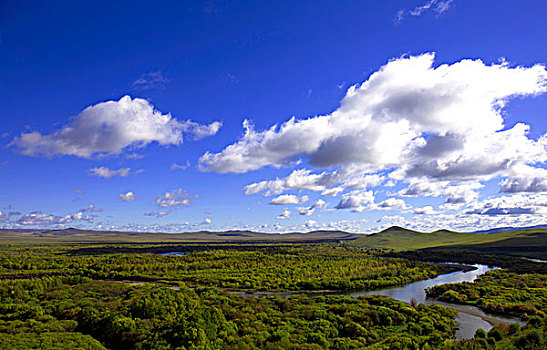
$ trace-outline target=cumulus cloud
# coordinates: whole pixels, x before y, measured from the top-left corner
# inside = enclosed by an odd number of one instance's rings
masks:
[[[314,213],[316,209],[325,209],[328,205],[329,204],[321,199],[318,199],[314,204],[309,207],[298,207],[296,208],[298,211],[300,215],[310,216]]]
[[[478,182],[465,182],[458,184],[452,184],[448,181],[431,181],[425,177],[419,178],[412,178],[408,180],[409,185],[397,193],[399,196],[413,196],[436,197],[442,197],[446,198],[445,203],[446,204],[439,209],[452,210],[460,208],[464,204],[469,203],[477,199],[479,195],[478,190],[485,186]]]
[[[159,207],[169,207],[184,206],[188,207],[192,205],[191,200],[199,198],[199,196],[195,195],[190,195],[185,192],[181,189],[177,189],[175,190],[166,192],[162,195],[157,197],[156,202]]]
[[[366,207],[363,205],[374,203],[374,199],[375,199],[374,195],[372,191],[356,190],[349,193],[342,195],[340,202],[336,205],[335,209],[351,209],[354,211],[361,211]]]
[[[409,209],[409,207],[403,199],[402,199],[391,197],[371,207],[371,209],[384,210],[404,210]]]
[[[507,193],[543,192],[547,192],[547,170],[542,168],[537,168],[521,165],[513,168],[508,178],[504,179],[500,184],[500,191]]]
[[[119,194],[120,201],[121,200],[126,202],[130,201],[134,201],[138,198],[137,197],[132,191],[127,191],[129,192]]]
[[[277,219],[283,220],[288,219],[290,218],[291,212],[291,211],[287,209],[289,208],[285,208],[283,212],[279,215],[278,214]]]
[[[422,207],[412,208],[412,213],[420,215],[430,215],[437,214],[438,212],[434,210],[435,209],[431,206],[426,206]]]
[[[315,168],[351,164],[362,164],[375,169],[406,166],[405,171],[429,174],[439,177],[456,176],[488,159],[475,148],[485,146],[490,150],[502,151],[502,156],[482,167],[478,174],[488,174],[507,167],[526,156],[533,155],[532,161],[545,160],[545,140],[534,141],[527,138],[527,126],[519,124],[509,130],[503,130],[502,110],[509,98],[544,93],[547,89],[547,73],[544,66],[511,67],[506,63],[487,65],[480,60],[463,60],[450,65],[433,66],[434,54],[425,54],[418,56],[404,57],[393,60],[371,75],[367,81],[349,88],[339,108],[330,114],[300,120],[293,118],[279,126],[275,125],[264,131],[256,131],[249,121],[244,122],[245,133],[241,139],[218,153],[207,152],[200,159],[201,170],[225,173],[242,173],[269,165],[280,166],[297,157],[305,157]],[[521,151],[515,148],[516,144],[525,148]],[[513,151],[517,155],[508,157]]]
[[[108,101],[99,103],[86,108],[59,129],[47,134],[42,134],[36,131],[22,133],[13,139],[10,145],[15,147],[20,153],[30,156],[40,156],[51,157],[55,155],[70,155],[86,158],[97,156],[116,155],[125,151],[144,147],[154,142],[164,146],[171,145],[180,145],[183,141],[183,135],[187,134],[196,139],[216,134],[222,124],[216,121],[206,126],[189,120],[180,121],[155,109],[151,103],[144,99],[125,96],[117,101]]]
[[[534,194],[530,195],[518,194],[519,195],[504,196],[488,199],[470,204],[464,214],[493,215],[511,215],[534,214],[547,215],[547,195],[543,194]]]
[[[297,204],[301,204],[306,202],[309,198],[310,197],[306,196],[299,197],[295,195],[281,195],[277,197],[272,199],[269,203],[270,204],[276,205]]]
[[[106,178],[111,178],[117,176],[123,177],[127,177],[128,175],[137,174],[142,172],[145,171],[141,169],[132,172],[130,168],[121,168],[116,170],[103,166],[99,166],[101,167],[96,167],[89,169],[89,175],[92,176]]]
[[[340,201],[335,208],[338,209],[350,209],[354,212],[361,212],[373,210],[397,210],[401,211],[410,209],[411,208],[403,199],[391,197],[384,200],[376,204],[374,195],[372,191],[357,190],[343,195]]]
[[[306,169],[295,170],[287,177],[280,179],[263,181],[245,186],[245,194],[255,194],[263,191],[265,195],[279,194],[288,190],[301,190],[322,191],[322,195],[327,196],[336,196],[346,188],[359,189],[377,186],[384,181],[384,177],[377,174],[362,174],[366,170],[359,166],[346,166],[331,172],[326,171],[318,174]]]
[[[46,214],[39,212],[34,212],[25,214],[18,219],[16,223],[19,225],[27,226],[31,226],[48,227],[54,225],[61,225],[68,224],[72,223],[76,221],[80,221],[93,222],[95,215],[85,215],[82,211],[74,214],[70,214],[59,216],[51,214]]]

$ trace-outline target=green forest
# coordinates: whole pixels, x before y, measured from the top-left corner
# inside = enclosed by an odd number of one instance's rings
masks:
[[[377,349],[544,349],[546,344],[547,275],[539,273],[520,273],[531,262],[520,259],[504,269],[490,271],[475,282],[445,285],[428,290],[429,295],[453,303],[474,305],[489,311],[515,315],[527,321],[525,326],[514,324],[497,326],[488,332],[478,331],[473,339],[455,340],[457,312],[444,306],[401,302],[385,296],[351,297],[342,294],[349,291],[378,289],[430,278],[453,271],[459,267],[421,262],[409,256],[394,256],[378,251],[352,248],[342,244],[192,244],[164,245],[142,244],[20,244],[2,245],[0,252],[0,349]],[[166,252],[183,252],[183,255],[160,255]],[[484,261],[496,257],[480,256]]]
[[[319,245],[249,245],[245,247],[212,245],[205,249],[200,246],[181,246],[150,248],[146,246],[122,247],[96,247],[69,249],[44,247],[15,249],[0,255],[0,278],[7,279],[59,275],[82,276],[103,280],[124,280],[172,283],[179,285],[202,286],[213,286],[230,290],[253,291],[334,290],[369,290],[402,284],[435,276],[447,269],[440,266],[425,264],[405,259],[380,257],[358,251]],[[189,253],[177,256],[169,255],[165,256],[157,253],[174,249]]]

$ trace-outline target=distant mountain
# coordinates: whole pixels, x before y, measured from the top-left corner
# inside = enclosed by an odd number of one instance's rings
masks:
[[[475,231],[472,233],[499,233],[513,231],[519,230],[538,229],[546,229],[547,225],[536,225],[538,226],[520,227],[509,227],[497,228],[486,230]]]
[[[348,245],[362,248],[385,249],[399,251],[410,250],[433,249],[478,250],[525,256],[529,253],[539,258],[538,252],[544,251],[547,255],[547,227],[518,228],[511,230],[502,228],[500,232],[478,233],[464,233],[445,230],[440,230],[432,232],[420,232],[394,226],[380,232],[365,236],[347,243]]]
[[[398,226],[394,226],[382,231],[365,236],[348,243],[349,245],[359,247],[384,249],[397,250],[395,251],[419,249],[425,247],[436,246],[442,244],[452,244],[459,241],[463,238],[473,234],[460,233],[446,230],[441,230],[433,232],[420,232],[404,228]]]
[[[382,234],[395,234],[393,233],[402,234],[411,234],[420,233],[420,232],[405,228],[398,226],[392,226],[388,228],[378,232],[370,234],[369,236],[372,236]]]
[[[298,232],[284,233],[266,233],[235,230],[218,232],[208,231],[173,233],[157,233],[135,232],[108,231],[85,230],[74,228],[68,228],[55,230],[48,229],[38,230],[10,230],[8,229],[0,230],[0,239],[4,240],[31,240],[36,241],[37,239],[52,240],[63,242],[108,242],[112,243],[139,242],[175,242],[179,243],[188,242],[238,242],[242,241],[257,242],[298,242],[307,241],[311,242],[351,240],[362,236],[342,231],[314,231],[302,233]]]

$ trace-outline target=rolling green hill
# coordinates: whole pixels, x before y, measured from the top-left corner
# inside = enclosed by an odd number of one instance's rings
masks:
[[[515,230],[501,233],[465,233],[443,230],[427,233],[414,231],[395,226],[382,231],[348,242],[347,245],[356,247],[386,249],[397,251],[429,249],[442,249],[476,251],[534,257],[547,258],[547,229],[543,228]]]

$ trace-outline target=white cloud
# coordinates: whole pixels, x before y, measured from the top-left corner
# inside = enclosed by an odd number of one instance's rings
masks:
[[[309,198],[310,197],[306,196],[299,197],[295,195],[281,195],[277,197],[272,199],[269,203],[270,204],[276,205],[297,204],[301,204],[306,202]]]
[[[60,217],[57,217],[53,215],[48,214],[36,213],[29,213],[31,214],[26,214],[21,217],[18,221],[18,224],[23,225],[49,225],[58,221]]]
[[[157,197],[156,202],[159,207],[165,207],[184,206],[188,207],[192,205],[191,199],[195,199],[200,198],[196,195],[190,195],[186,193],[181,189],[175,189],[177,190],[169,191],[162,195]]]
[[[309,207],[297,207],[296,210],[298,211],[299,215],[310,216],[315,212],[315,208]]]
[[[357,190],[343,195],[339,203],[335,208],[338,209],[350,209],[354,212],[361,212],[375,210],[397,210],[401,211],[410,209],[410,208],[403,199],[391,197],[378,203],[375,203],[375,198],[372,191]]]
[[[59,216],[51,214],[46,214],[39,212],[34,212],[25,214],[18,219],[16,223],[19,225],[28,226],[50,227],[50,226],[70,224],[76,221],[80,221],[93,222],[95,215],[86,215],[81,212]]]
[[[371,207],[371,209],[382,210],[404,210],[409,209],[409,207],[405,202],[403,199],[396,198],[392,197],[389,198]]]
[[[509,177],[503,180],[500,184],[500,191],[507,193],[516,193],[525,192],[532,193],[547,192],[547,170],[542,168],[536,168],[523,165],[513,167],[512,171],[508,175]]]
[[[543,194],[534,194],[530,195],[518,194],[519,195],[504,196],[488,199],[478,202],[471,203],[468,208],[464,213],[467,214],[490,215],[511,215],[534,214],[545,215],[547,220],[547,195]]]
[[[129,223],[121,225],[112,224],[104,222],[97,223],[96,228],[102,230],[106,230],[130,232],[195,232],[203,229],[203,225],[208,225],[212,223],[211,219],[206,219],[203,221],[195,223],[186,222],[161,224],[157,223],[149,224]],[[154,212],[150,213],[146,213],[145,215],[152,214],[148,216],[168,215],[163,212],[157,213]]]
[[[99,166],[101,167],[96,167],[89,169],[89,175],[92,176],[106,178],[111,178],[117,176],[123,177],[127,177],[129,175],[138,174],[144,171],[145,170],[140,169],[132,172],[130,168],[121,168],[116,170],[112,169],[110,169],[104,166]]]
[[[343,193],[344,189],[343,187],[332,187],[334,188],[327,189],[322,192],[321,193],[322,196],[338,196],[342,191]]]
[[[349,193],[342,195],[340,202],[336,205],[335,209],[351,209],[355,211],[362,211],[365,204],[369,204],[374,203],[374,195],[372,191],[356,190]]]
[[[437,214],[438,212],[434,210],[435,209],[431,206],[425,206],[423,207],[413,208],[412,211],[412,213],[420,215],[430,215]]]
[[[326,171],[318,174],[313,174],[310,170],[304,169],[295,170],[287,177],[280,179],[259,182],[245,186],[245,194],[255,194],[263,191],[265,195],[279,194],[290,189],[297,190],[301,190],[322,191],[322,195],[327,196],[336,196],[346,188],[359,189],[377,186],[383,182],[384,177],[377,174],[362,174],[367,169],[357,166],[345,166],[331,172]]]
[[[137,197],[132,191],[127,191],[129,192],[119,194],[120,201],[121,200],[126,202],[129,201],[134,201],[138,198]]]
[[[478,198],[478,190],[485,186],[478,182],[465,182],[453,185],[448,181],[431,181],[425,177],[413,178],[407,180],[410,185],[396,194],[404,196],[446,197],[445,205],[439,208],[446,210],[452,210],[460,208],[464,204],[472,202]]]
[[[310,216],[314,213],[316,209],[325,209],[328,205],[329,204],[321,199],[318,199],[314,204],[309,207],[298,207],[296,208],[298,211],[300,215]]]
[[[170,80],[163,76],[163,73],[160,71],[156,71],[152,72],[146,73],[142,75],[131,84],[134,89],[142,90],[159,89],[163,89]]]
[[[103,209],[96,207],[92,204],[90,204],[90,205],[80,210],[82,212],[103,212]]]
[[[306,227],[309,228],[316,228],[320,226],[318,224],[317,221],[313,220],[307,220],[305,224]]]
[[[450,9],[454,1],[455,0],[428,0],[427,2],[410,10],[406,10],[402,9],[398,11],[395,19],[395,23],[398,24],[402,22],[407,16],[413,16],[415,17],[420,16],[426,12],[433,11],[439,15]]]
[[[288,219],[290,218],[291,212],[291,211],[287,209],[289,208],[285,208],[283,212],[278,216],[277,215],[277,219],[282,219],[280,220]]]
[[[36,131],[21,133],[20,137],[15,137],[10,145],[15,146],[20,153],[31,156],[37,156],[72,155],[85,158],[90,158],[94,156],[116,155],[126,150],[131,150],[144,147],[152,142],[156,142],[161,145],[180,145],[183,141],[183,134],[189,134],[196,139],[215,134],[222,124],[218,121],[205,126],[189,120],[180,122],[169,114],[163,114],[155,109],[151,103],[143,99],[124,96],[120,100],[103,102],[88,107],[59,129],[47,134],[42,134]]]
[[[222,126],[222,123],[217,121],[211,123],[207,125],[200,124],[189,120],[183,122],[183,126],[182,130],[186,133],[190,134],[194,140],[199,140],[206,137],[215,135]]]
[[[171,166],[171,170],[175,170],[179,169],[183,170],[187,169],[190,165],[190,163],[191,162],[187,161],[183,164],[181,164],[173,163]]]
[[[527,164],[538,164],[547,161],[547,140],[545,136],[536,141],[532,140],[527,137],[529,126],[519,123],[510,129],[497,132],[478,134],[469,133],[465,135],[453,136],[444,135],[444,140],[440,141],[441,137],[430,137],[423,146],[417,147],[412,154],[412,161],[405,164],[398,170],[394,176],[414,177],[425,176],[433,179],[462,181],[467,180],[482,180],[489,179],[500,174],[514,173],[518,167]],[[443,152],[437,154],[431,152]]]
[[[148,216],[161,217],[165,216],[169,214],[168,212],[160,211],[153,211],[151,212],[146,213],[143,215]]]

